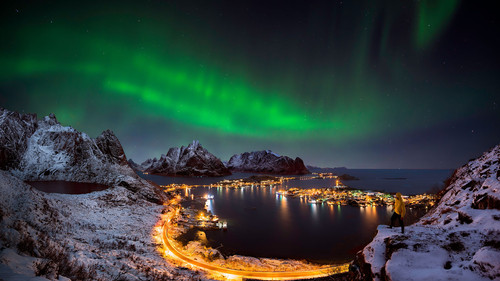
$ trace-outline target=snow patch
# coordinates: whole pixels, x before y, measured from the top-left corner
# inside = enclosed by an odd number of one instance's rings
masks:
[[[498,246],[500,242],[500,209],[498,203],[500,188],[499,175],[500,144],[476,159],[457,169],[445,193],[437,206],[413,225],[405,227],[405,234],[382,225],[377,228],[378,232],[373,241],[364,248],[362,252],[364,262],[370,265],[371,273],[376,280],[388,279],[393,280],[481,280],[500,279],[500,250]]]

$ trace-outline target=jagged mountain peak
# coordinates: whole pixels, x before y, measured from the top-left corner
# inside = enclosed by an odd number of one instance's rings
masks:
[[[44,117],[43,121],[48,125],[51,126],[56,125],[60,125],[60,124],[57,119],[54,113],[50,113],[49,115]]]
[[[170,148],[166,154],[161,155],[160,159],[148,159],[140,165],[141,169],[145,172],[153,174],[168,175],[199,176],[218,176],[229,175],[230,171],[225,166],[220,159],[216,157],[201,146],[200,142],[195,140],[187,146],[175,147]]]
[[[309,173],[301,158],[297,157],[295,160],[287,156],[280,156],[270,150],[263,150],[261,151],[246,152],[241,154],[236,154],[231,157],[226,166],[231,170],[238,171],[277,174],[305,174]]]
[[[189,144],[187,148],[190,149],[198,149],[200,147],[202,148],[198,140],[193,140],[192,143]]]

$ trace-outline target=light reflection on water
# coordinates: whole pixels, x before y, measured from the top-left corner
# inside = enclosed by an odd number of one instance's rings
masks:
[[[342,172],[359,178],[360,179],[342,182],[351,187],[366,190],[382,190],[388,192],[400,192],[405,195],[426,193],[431,189],[437,187],[442,186],[443,181],[453,173],[453,170],[429,170],[421,169],[415,170],[393,169],[348,169]],[[193,178],[179,177],[168,177],[156,175],[149,175],[137,173],[142,177],[161,185],[167,185],[172,183],[193,185],[206,185],[213,184],[224,179],[234,179],[245,178],[254,175],[253,173],[235,173],[229,176],[221,177],[197,177]],[[295,179],[283,183],[279,188],[290,188],[294,187],[303,188],[313,188],[331,187],[335,185],[335,179],[319,179],[301,180]],[[312,176],[305,176],[310,178]]]
[[[206,202],[207,210],[211,212],[214,216],[215,215],[215,211],[213,207],[213,200],[207,200]]]
[[[276,194],[276,188],[247,187],[240,189],[197,187],[188,191],[190,195],[214,195],[214,200],[207,200],[209,210],[223,220],[228,220],[228,231],[206,231],[209,242],[213,247],[224,246],[220,249],[225,255],[235,254],[264,257],[304,259],[316,262],[327,263],[351,260],[355,253],[368,243],[373,237],[376,231],[376,226],[382,223],[387,224],[390,214],[385,207],[370,207],[362,208],[358,207],[308,203],[307,198],[293,198]]]
[[[207,237],[212,247],[217,247],[222,243],[223,247],[219,248],[225,255],[236,254],[263,257],[304,259],[322,263],[327,263],[351,260],[355,253],[371,241],[379,224],[388,224],[392,211],[392,207],[378,207],[368,206],[364,208],[346,206],[308,203],[308,197],[296,198],[277,196],[275,190],[293,187],[311,188],[330,187],[334,185],[334,180],[328,179],[322,180],[314,179],[304,181],[294,180],[286,182],[282,185],[270,187],[249,186],[243,189],[230,189],[219,187],[207,188],[199,187],[185,190],[187,196],[213,194],[215,199],[209,201],[209,210],[223,220],[228,221],[228,231],[206,231]],[[400,191],[404,194],[422,193],[430,189],[434,183],[442,182],[448,175],[448,171],[430,170],[349,170],[349,173],[362,179],[345,183],[365,189],[381,189],[389,191]],[[208,184],[216,182],[224,178],[173,178],[149,175],[140,175],[159,184],[181,183],[190,184]],[[225,178],[244,178],[252,174],[236,174]],[[389,180],[385,178],[407,178],[407,180]],[[407,208],[407,217],[412,217],[412,211]]]

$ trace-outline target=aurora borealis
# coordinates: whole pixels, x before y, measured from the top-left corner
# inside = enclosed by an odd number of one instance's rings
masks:
[[[500,141],[499,87],[498,19],[491,4],[456,0],[422,1],[267,1],[117,1],[73,3],[67,1],[21,2],[12,3],[1,11],[0,106],[13,110],[36,113],[40,116],[53,112],[63,125],[70,125],[94,137],[109,127],[118,136],[128,156],[138,161],[165,153],[169,147],[186,145],[194,139],[223,160],[228,160],[232,154],[255,150],[270,149],[281,154],[302,157],[307,164],[322,166],[346,166],[354,168],[454,168]]]

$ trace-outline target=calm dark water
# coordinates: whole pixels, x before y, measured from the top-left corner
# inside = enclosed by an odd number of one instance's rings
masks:
[[[428,193],[444,187],[443,181],[451,176],[454,170],[449,169],[443,170],[424,170],[402,169],[348,169],[347,173],[360,179],[360,180],[343,181],[343,183],[348,186],[355,188],[362,189],[380,190],[386,192],[400,192],[405,195],[410,195]]]
[[[284,197],[275,194],[276,188],[247,187],[243,189],[209,188],[192,188],[187,194],[201,195],[210,194],[214,195],[214,199],[207,201],[209,209],[215,214],[228,222],[228,231],[205,231],[211,247],[217,248],[222,244],[221,251],[225,254],[237,254],[262,257],[304,259],[314,262],[327,263],[351,260],[357,251],[369,243],[375,234],[377,225],[387,223],[392,212],[386,207],[371,207],[361,208],[349,206],[336,206],[309,204],[305,199]]]
[[[335,179],[311,179],[307,180],[293,180],[277,187],[248,187],[240,189],[197,187],[184,192],[183,196],[213,194],[215,199],[207,201],[210,210],[224,220],[228,220],[228,231],[205,231],[211,247],[217,248],[226,255],[235,254],[263,257],[302,259],[319,263],[330,263],[352,260],[355,254],[373,239],[378,224],[388,224],[392,213],[392,207],[367,207],[337,206],[309,204],[306,199],[283,197],[276,194],[277,189],[294,187],[307,188],[331,187],[335,185]],[[346,185],[365,190],[380,190],[388,192],[400,192],[407,195],[427,192],[436,185],[440,185],[452,172],[451,170],[347,170],[348,174],[358,177],[359,181],[344,181]],[[193,185],[205,185],[229,178],[244,178],[253,174],[239,173],[228,177],[218,178],[187,178],[140,175],[159,184],[182,183]],[[422,211],[408,209],[406,224],[410,223],[410,218],[418,217]]]
[[[163,185],[176,184],[199,185],[207,185],[216,183],[225,179],[237,179],[246,178],[256,174],[252,173],[233,173],[232,175],[221,177],[171,177],[155,175],[144,174],[140,172],[137,172],[142,178],[150,180],[158,184]]]
[[[89,183],[72,182],[66,181],[28,181],[27,183],[35,188],[44,192],[51,193],[75,194],[79,194],[90,193],[90,192],[104,190],[108,188],[108,186],[99,184]]]
[[[343,181],[344,184],[350,187],[365,190],[378,190],[386,192],[400,192],[405,195],[421,194],[444,187],[443,186],[443,181],[453,174],[453,170],[393,169],[347,169],[341,172],[360,178],[357,180]],[[196,178],[174,177],[168,177],[153,175],[146,175],[139,173],[140,176],[146,179],[151,180],[158,184],[167,185],[172,183],[194,185],[206,185],[215,183],[224,179],[232,179],[245,178],[256,174],[248,173],[236,173],[232,175],[224,177],[204,177]],[[331,187],[335,185],[335,179],[325,179],[301,180],[300,179],[287,181],[283,186],[285,188],[297,187],[302,188],[314,188]],[[302,177],[312,177],[312,175],[307,175]]]

